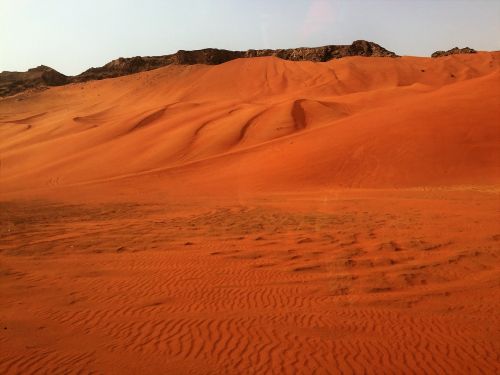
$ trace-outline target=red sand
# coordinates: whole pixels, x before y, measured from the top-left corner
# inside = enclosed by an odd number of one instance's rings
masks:
[[[173,66],[130,76],[23,94],[0,101],[1,209],[0,270],[0,373],[85,373],[266,374],[299,373],[490,374],[499,373],[500,333],[499,191],[500,173],[500,52],[438,58],[348,58],[322,63],[284,61],[274,58],[240,59],[216,66]]]

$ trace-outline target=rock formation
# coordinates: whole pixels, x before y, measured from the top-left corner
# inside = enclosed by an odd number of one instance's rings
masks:
[[[108,63],[101,67],[91,68],[76,76],[68,77],[46,66],[42,66],[23,72],[0,72],[0,97],[12,95],[31,88],[41,88],[66,84],[73,82],[82,82],[117,77],[154,69],[173,64],[180,65],[205,64],[212,65],[221,64],[234,59],[270,56],[274,56],[282,59],[296,61],[310,61],[321,62],[349,56],[398,57],[395,53],[387,50],[375,43],[362,40],[358,40],[349,45],[332,45],[310,48],[306,47],[290,49],[233,51],[210,48],[190,51],[180,50],[174,54],[159,56],[152,56],[125,58],[119,58]]]
[[[116,77],[153,69],[172,64],[183,65],[201,64],[216,65],[239,58],[245,58],[269,56],[274,56],[282,59],[296,61],[313,61],[322,62],[337,58],[352,56],[397,57],[395,53],[387,50],[376,43],[359,40],[349,45],[332,45],[310,48],[305,47],[292,49],[232,51],[221,49],[210,48],[190,51],[180,50],[172,55],[125,58],[120,58],[98,68],[91,68],[79,75],[74,77],[74,81],[79,82],[97,79]]]
[[[38,66],[38,67],[30,69],[26,72],[13,72],[5,71],[0,73],[0,97],[11,95],[24,91],[28,89],[51,86],[57,86],[66,84],[70,82],[70,78],[49,67],[42,65]]]
[[[455,47],[451,49],[446,51],[438,51],[434,52],[431,56],[433,58],[441,57],[456,54],[466,54],[477,53],[477,51],[473,49],[468,47],[462,48]]]

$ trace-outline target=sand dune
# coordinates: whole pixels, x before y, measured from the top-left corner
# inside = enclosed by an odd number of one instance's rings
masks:
[[[489,374],[499,373],[500,334],[499,191],[500,175],[500,53],[482,53],[435,58],[391,58],[351,57],[322,63],[286,61],[271,57],[234,60],[220,65],[172,66],[112,79],[75,84],[27,93],[0,100],[1,176],[0,225],[0,374],[64,373],[149,374]]]
[[[76,84],[0,101],[2,141],[2,184],[4,191],[43,187],[53,184],[67,185],[148,174],[169,180],[164,184],[156,183],[150,188],[172,186],[170,173],[182,173],[189,182],[213,191],[237,179],[247,191],[286,189],[293,179],[295,187],[406,187],[446,185],[496,184],[499,180],[498,159],[499,77],[499,53],[481,53],[473,55],[458,55],[437,59],[405,57],[397,59],[355,57],[322,63],[285,61],[275,58],[242,59],[215,66],[173,66],[120,78]]]

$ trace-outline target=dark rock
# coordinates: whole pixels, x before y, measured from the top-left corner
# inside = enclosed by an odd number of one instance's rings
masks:
[[[121,76],[154,69],[168,65],[192,65],[197,64],[216,65],[240,58],[247,58],[271,56],[293,61],[312,61],[321,62],[343,57],[352,56],[397,57],[395,53],[388,51],[376,43],[359,40],[349,45],[333,45],[310,48],[303,47],[293,49],[233,51],[211,48],[190,51],[180,50],[176,53],[171,55],[125,58],[114,60],[100,68],[92,68],[71,79],[75,82],[80,82]]]
[[[12,95],[31,88],[43,88],[49,86],[55,86],[75,82],[82,82],[117,77],[155,69],[169,65],[188,65],[199,64],[216,65],[240,58],[248,58],[270,56],[293,61],[309,61],[322,62],[349,56],[398,57],[395,53],[387,50],[375,43],[362,40],[358,40],[349,45],[332,45],[309,48],[305,47],[290,49],[233,51],[212,48],[190,51],[180,50],[175,54],[160,56],[150,56],[126,58],[119,58],[108,63],[101,67],[91,68],[76,76],[68,77],[46,66],[42,66],[23,72],[0,72],[0,97]]]
[[[477,53],[477,51],[473,49],[468,47],[462,48],[455,47],[447,51],[438,51],[434,52],[431,56],[433,58],[441,57],[456,54],[470,54]]]
[[[43,88],[50,86],[55,86],[64,85],[70,82],[70,78],[47,66],[42,65],[38,67],[30,69],[26,72],[13,72],[5,71],[0,73],[0,97],[11,95],[30,89]]]

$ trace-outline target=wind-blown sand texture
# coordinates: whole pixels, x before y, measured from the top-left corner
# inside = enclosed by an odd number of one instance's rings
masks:
[[[0,374],[161,374],[496,374],[500,372],[500,197],[500,53],[482,53],[438,58],[346,58],[323,63],[285,61],[275,58],[242,59],[215,66],[172,66],[128,76],[25,93],[0,101],[0,300]]]

